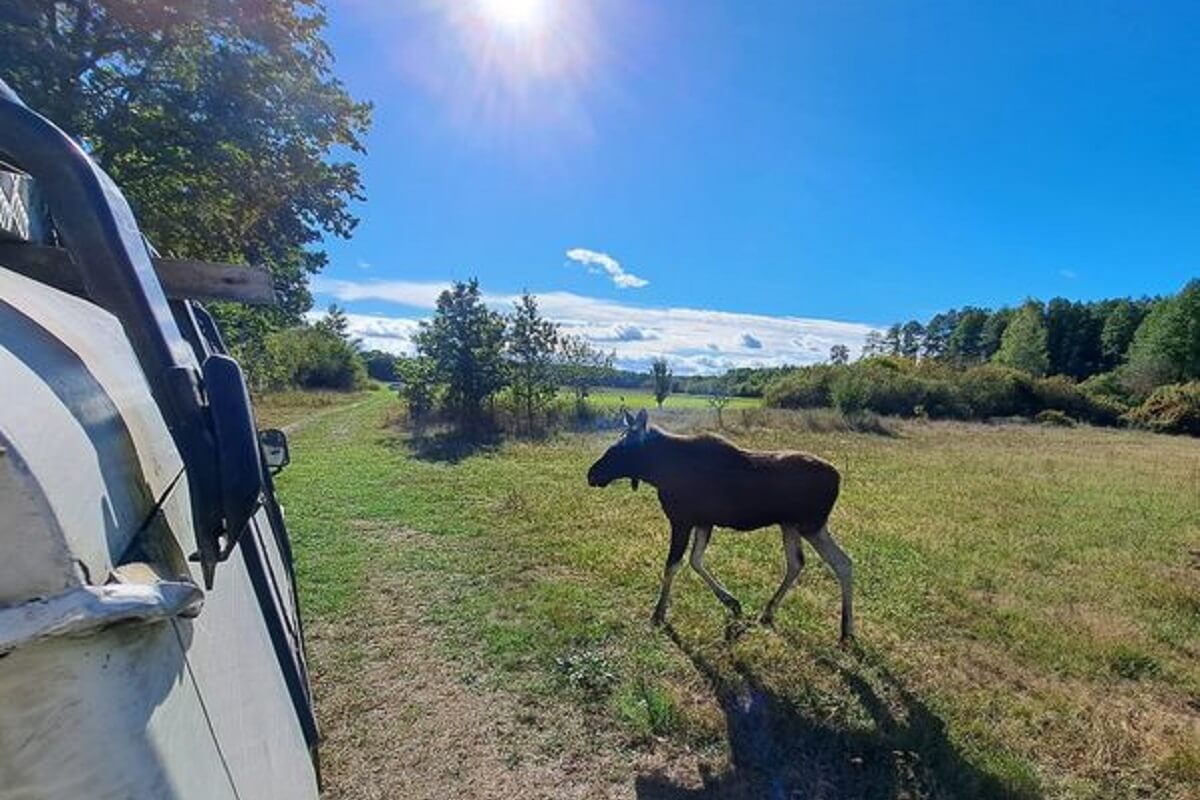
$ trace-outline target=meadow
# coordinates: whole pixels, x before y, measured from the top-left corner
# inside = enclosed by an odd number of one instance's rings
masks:
[[[743,408],[725,415],[725,435],[749,447],[802,449],[827,457],[843,471],[843,494],[830,525],[855,561],[859,637],[854,648],[837,646],[837,584],[814,553],[771,629],[732,619],[690,569],[677,578],[669,627],[648,624],[667,545],[667,529],[651,487],[589,489],[584,472],[615,436],[611,430],[457,449],[426,448],[407,431],[394,394],[376,391],[316,405],[279,399],[270,410],[271,419],[294,422],[291,466],[277,479],[294,542],[323,747],[325,789],[329,797],[909,797],[1186,798],[1200,785],[1200,454],[1194,439],[1111,429],[889,421],[868,434],[801,412]],[[783,561],[777,532],[716,532],[707,564],[754,615],[778,584]],[[713,412],[699,408],[663,415],[674,428],[713,426]]]
[[[588,400],[595,409],[602,411],[615,411],[624,406],[633,411],[643,408],[656,410],[656,402],[652,393],[646,390],[628,390],[612,388],[593,389]],[[703,410],[710,409],[709,396],[694,394],[673,394],[668,396],[664,403],[664,409],[673,410]],[[762,403],[761,398],[739,397],[729,397],[725,411],[760,407]]]

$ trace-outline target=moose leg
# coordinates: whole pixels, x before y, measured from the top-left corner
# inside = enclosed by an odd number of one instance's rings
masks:
[[[690,529],[686,526],[672,523],[671,539],[670,548],[663,574],[659,599],[652,617],[652,624],[659,625],[664,623],[670,600],[671,585],[687,547]]]
[[[832,569],[836,575],[841,589],[841,638],[844,643],[853,638],[853,630],[854,626],[852,606],[852,563],[850,558],[834,541],[827,527],[824,527],[808,540],[821,557]]]
[[[771,625],[778,606],[798,578],[804,565],[800,530],[794,525],[785,524],[781,526],[784,552],[786,561],[785,575],[779,587],[768,603],[763,613],[760,622],[765,625]]]
[[[739,601],[730,594],[711,574],[704,565],[704,556],[712,531],[712,526],[697,526],[694,530],[694,539],[692,547],[690,562],[694,570],[699,574],[716,596],[735,616],[740,617],[742,613]]]

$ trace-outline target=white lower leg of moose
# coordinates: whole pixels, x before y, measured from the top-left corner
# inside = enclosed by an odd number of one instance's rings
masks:
[[[674,577],[680,566],[680,559],[667,564],[664,569],[659,598],[652,619],[654,623],[660,625],[664,622],[669,605],[671,587]]]
[[[711,536],[712,526],[703,526],[694,528],[694,537],[690,561],[692,567],[701,577],[722,603],[736,616],[741,616],[742,612],[739,601],[721,584],[711,574],[704,565],[704,555]]]
[[[831,568],[837,577],[841,590],[842,607],[841,620],[841,637],[843,641],[852,640],[854,627],[852,604],[853,567],[851,559],[834,541],[827,527],[823,527],[819,532],[810,538],[810,542],[821,557]]]
[[[792,525],[781,525],[786,564],[785,569],[785,575],[779,587],[768,603],[760,619],[761,623],[765,625],[771,625],[778,606],[797,580],[804,565],[800,530]]]
[[[652,623],[656,625],[664,624],[670,601],[671,586],[687,547],[690,530],[687,526],[673,522],[672,527],[670,548],[664,569],[659,599],[652,617]]]

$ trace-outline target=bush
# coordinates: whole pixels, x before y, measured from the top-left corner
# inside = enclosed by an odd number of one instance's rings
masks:
[[[1073,419],[1061,411],[1056,409],[1047,409],[1037,413],[1034,418],[1035,422],[1046,425],[1065,427],[1073,427],[1075,423]]]
[[[831,385],[834,376],[851,368],[847,367],[824,365],[816,365],[811,367],[799,368],[774,379],[763,390],[765,405],[782,408],[824,408],[832,406]]]
[[[1163,386],[1156,389],[1144,403],[1126,414],[1124,418],[1133,424],[1155,431],[1167,433],[1182,433],[1200,437],[1200,380],[1187,383]]]
[[[405,402],[410,420],[418,423],[426,419],[435,406],[438,398],[434,367],[430,360],[422,357],[396,359],[395,368],[400,384],[398,395]]]
[[[351,344],[330,330],[317,326],[304,326],[274,332],[267,337],[265,360],[268,366],[264,371],[269,377],[264,388],[279,389],[285,388],[328,389],[346,391],[362,389],[367,381],[366,370],[357,352]]]
[[[1031,384],[1033,379],[1028,374],[1012,368],[995,365],[981,365],[966,370],[958,381],[961,400],[969,410],[970,416],[977,418],[1020,416],[1028,416],[1037,411]]]
[[[1037,407],[1044,409],[1058,410],[1073,418],[1100,425],[1116,425],[1124,410],[1112,401],[1100,396],[1093,397],[1082,390],[1080,386],[1065,376],[1054,376],[1035,380],[1031,386]]]
[[[1122,412],[1129,409],[1132,405],[1131,399],[1121,378],[1117,371],[1095,374],[1077,385],[1081,391],[1094,401],[1101,401],[1110,407],[1120,407]]]

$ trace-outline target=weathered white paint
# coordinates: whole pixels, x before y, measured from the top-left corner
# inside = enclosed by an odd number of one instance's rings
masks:
[[[316,798],[315,774],[253,588],[239,551],[218,568],[214,590],[204,595],[203,611],[193,619],[171,614],[191,607],[201,592],[185,583],[180,589],[107,587],[139,529],[163,559],[155,570],[118,570],[124,580],[164,573],[170,581],[200,583],[199,567],[184,560],[195,548],[187,480],[179,479],[183,466],[119,322],[96,306],[0,268],[0,640],[9,652],[0,659],[0,800],[39,798],[241,798]],[[268,557],[277,569],[281,558],[272,545]]]
[[[0,494],[25,494],[33,505],[44,506],[50,517],[45,522],[85,574],[99,580],[111,570],[114,557],[123,553],[158,499],[183,467],[120,324],[108,313],[91,304],[0,268],[0,384],[5,394],[0,422],[0,440],[6,451],[7,486]],[[28,566],[8,565],[0,558],[0,603],[20,598],[7,590],[24,582],[16,572]],[[17,522],[0,514],[0,531],[14,552],[36,536],[17,528]]]

